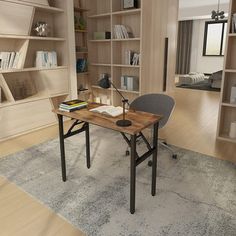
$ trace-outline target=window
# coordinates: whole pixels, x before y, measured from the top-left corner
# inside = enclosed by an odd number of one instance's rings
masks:
[[[225,19],[224,21],[208,22],[205,23],[204,46],[203,44],[203,56],[224,56],[225,45],[227,28],[227,22]]]

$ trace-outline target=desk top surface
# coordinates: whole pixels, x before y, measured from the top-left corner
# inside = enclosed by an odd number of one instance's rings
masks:
[[[160,115],[156,115],[149,113],[137,111],[128,111],[126,114],[126,119],[132,121],[132,125],[128,127],[120,127],[116,125],[116,121],[122,119],[122,115],[115,117],[113,117],[93,112],[89,111],[91,109],[102,105],[100,104],[91,103],[85,108],[72,112],[65,112],[61,111],[58,109],[54,109],[53,112],[67,117],[75,119],[106,128],[132,135],[137,134],[146,128],[154,124],[160,120],[161,120],[162,116]]]

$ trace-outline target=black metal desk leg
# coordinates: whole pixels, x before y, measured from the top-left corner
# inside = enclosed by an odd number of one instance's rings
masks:
[[[155,123],[157,124],[154,124],[153,135],[153,146],[154,150],[152,164],[152,188],[151,192],[152,196],[155,196],[156,194],[156,181],[157,165],[157,160],[158,144],[158,129],[159,123]]]
[[[90,164],[90,143],[89,128],[89,123],[86,123],[86,127],[85,131],[86,135],[85,133],[86,137],[86,152],[87,168],[89,169],[91,165]]]
[[[60,144],[61,160],[62,175],[62,179],[65,183],[66,179],[66,169],[65,154],[64,137],[63,119],[63,116],[58,114],[59,126],[59,132]]]
[[[131,138],[131,157],[130,174],[130,213],[133,214],[134,214],[135,210],[135,193],[136,175],[136,135],[132,135]]]

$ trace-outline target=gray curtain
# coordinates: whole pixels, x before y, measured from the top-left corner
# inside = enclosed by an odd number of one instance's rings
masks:
[[[192,44],[192,37],[193,21],[191,20],[187,21],[181,21],[179,22],[178,31],[177,53],[176,64],[176,74],[188,74],[190,71],[191,48]]]

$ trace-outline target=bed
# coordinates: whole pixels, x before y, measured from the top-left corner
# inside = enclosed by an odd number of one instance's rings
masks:
[[[202,73],[197,73],[193,72],[185,75],[180,75],[179,78],[179,83],[178,81],[177,86],[186,85],[192,85],[203,81],[209,78],[209,76],[206,76]]]
[[[190,73],[186,75],[180,75],[177,84],[176,82],[176,87],[183,88],[193,89],[211,91],[215,91],[219,92],[221,89],[222,75],[222,71],[218,71],[216,72],[211,74],[195,73]]]

